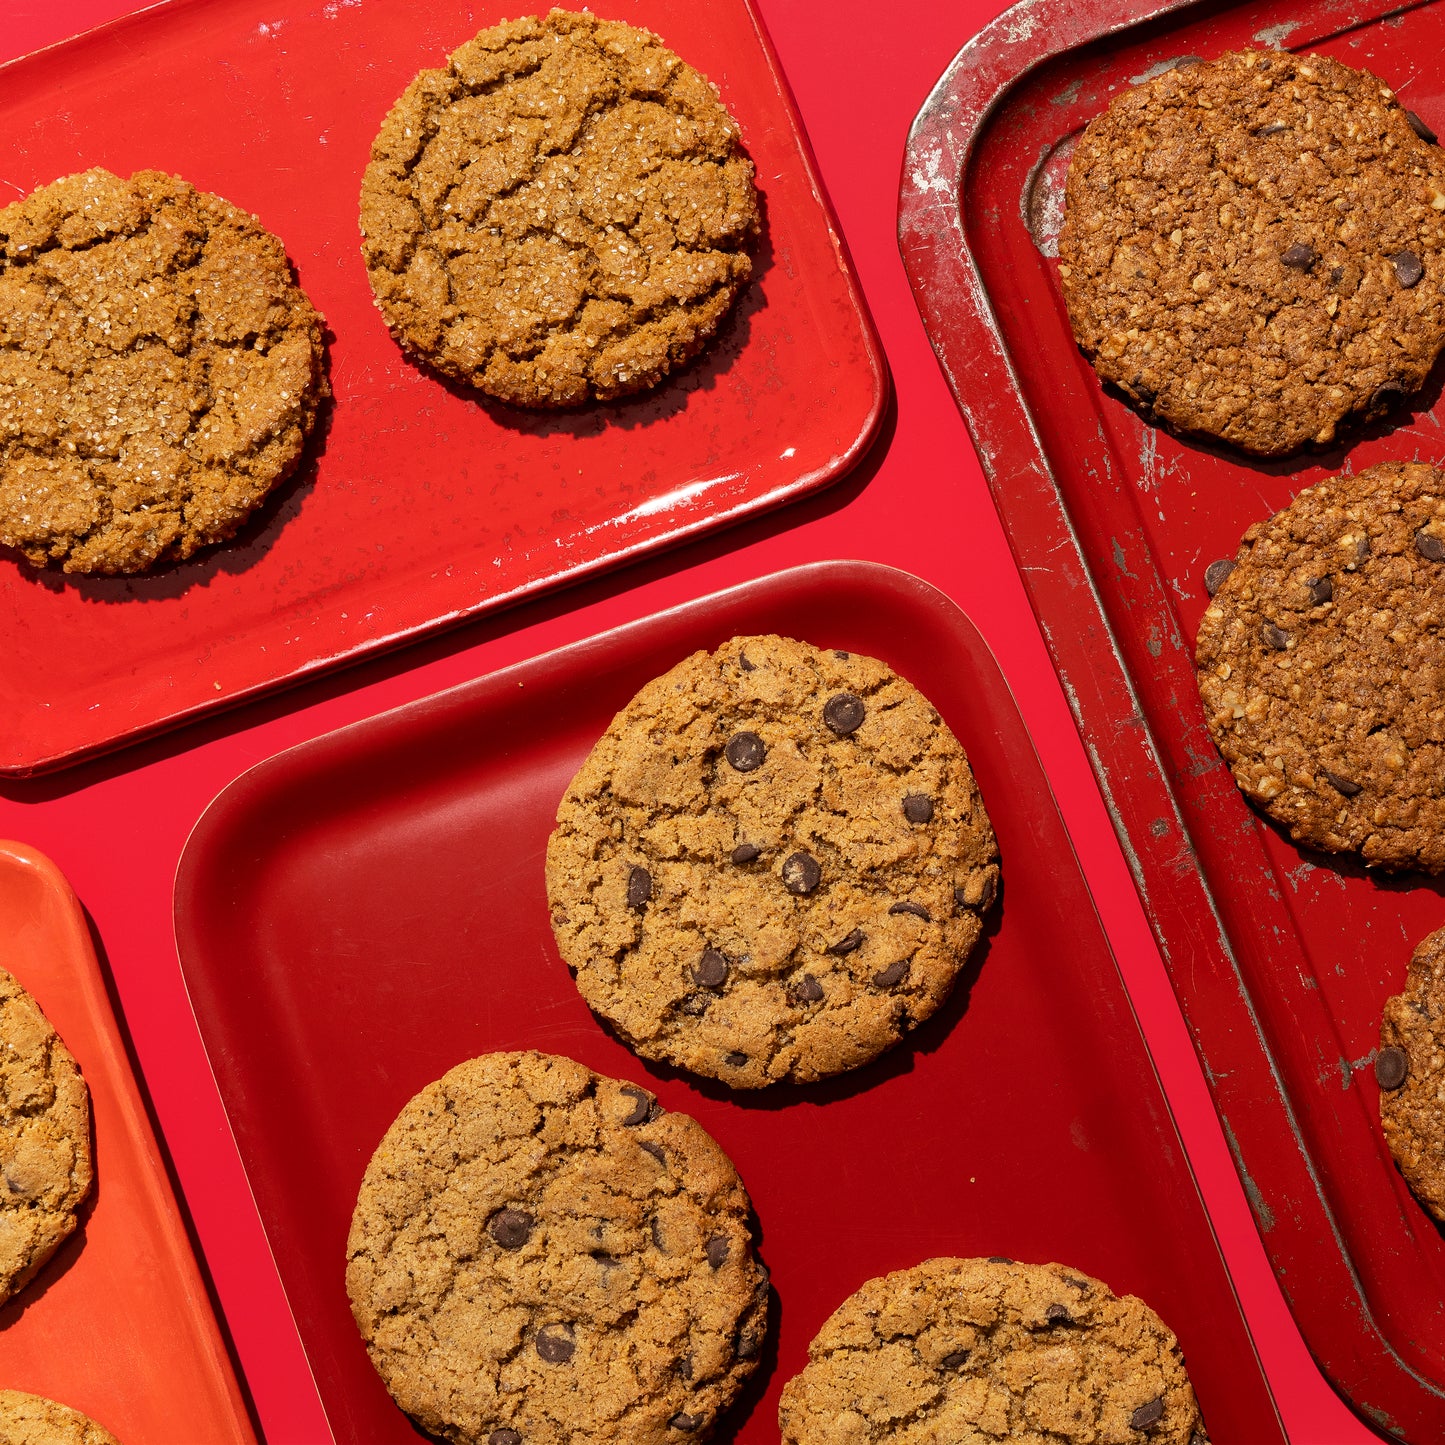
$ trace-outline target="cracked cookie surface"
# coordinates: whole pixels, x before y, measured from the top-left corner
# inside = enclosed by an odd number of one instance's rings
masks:
[[[120,1445],[115,1437],[100,1425],[80,1412],[47,1398],[12,1390],[0,1390],[0,1439],[7,1445]]]
[[[648,1090],[597,1075],[569,1059],[529,1052],[489,1054],[459,1065],[415,1096],[390,1127],[365,1172],[348,1240],[347,1290],[370,1356],[401,1408],[424,1428],[460,1445],[640,1445],[705,1439],[758,1362],[766,1327],[768,1275],[753,1253],[749,1199],[730,1161],[695,1119],[662,1110]]]
[[[373,146],[360,200],[363,253],[378,305],[402,347],[443,373],[515,406],[561,407],[643,391],[695,355],[713,335],[752,272],[747,248],[759,224],[752,164],[741,154],[738,128],[707,81],[645,30],[582,13],[555,10],[485,30],[450,56],[446,69],[422,70],[389,113]]]
[[[547,886],[555,937],[586,1001],[639,1053],[744,1088],[816,1080],[867,1063],[938,1009],[975,944],[998,887],[997,844],[963,750],[928,700],[881,661],[775,636],[734,638],[713,654],[698,652],[650,683],[619,713],[565,793],[548,849]]]
[[[1150,1308],[1134,1296],[1117,1297],[1102,1282],[1057,1264],[1029,1265],[1006,1260],[937,1258],[866,1283],[830,1316],[809,1347],[809,1364],[784,1387],[778,1415],[784,1445],[993,1445],[1005,1439],[1027,1445],[1207,1445],[1204,1427],[1175,1337]]]
[[[0,211],[0,539],[38,566],[56,565],[71,573],[131,574],[177,559],[232,536],[270,491],[296,467],[326,390],[320,318],[295,282],[282,245],[249,214],[172,176],[145,170],[125,181],[99,168],[54,182]]]
[[[1383,869],[1445,870],[1445,672],[1439,652],[1445,618],[1445,471],[1416,463],[1384,463],[1353,476],[1331,478],[1301,492],[1288,507],[1250,529],[1202,619],[1196,645],[1197,678],[1210,732],[1241,790],[1300,843],[1331,852],[1350,852]]]
[[[1071,158],[1059,251],[1061,284],[1076,339],[1102,378],[1123,390],[1146,416],[1182,431],[1216,437],[1254,454],[1279,455],[1332,440],[1346,417],[1377,417],[1421,386],[1445,343],[1445,154],[1378,78],[1325,57],[1272,51],[1242,51],[1171,70],[1125,92],[1087,126]]]
[[[77,1064],[29,993],[8,972],[0,972],[0,1156],[0,1303],[22,1290],[76,1227],[78,1210],[92,1183],[89,1093]]]
[[[1380,1049],[1374,1068],[1380,1088],[1380,1116],[1387,1144],[1411,1190],[1435,1219],[1445,1224],[1445,1106],[1442,1102],[1442,1077],[1445,1073],[1445,930],[1436,931],[1420,942],[1410,959],[1404,991],[1387,1000],[1383,1012]]]

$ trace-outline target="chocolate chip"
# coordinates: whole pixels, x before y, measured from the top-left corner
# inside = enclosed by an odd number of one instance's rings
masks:
[[[1280,122],[1273,122],[1257,128],[1253,133],[1257,138],[1267,138],[1284,132],[1291,128],[1287,124]]]
[[[1357,561],[1362,562],[1368,558],[1371,554],[1371,542],[1369,537],[1366,535],[1360,537],[1356,543],[1356,555]]]
[[[902,900],[892,904],[888,911],[890,915],[906,914],[918,917],[925,921],[931,921],[931,915],[927,908],[920,904],[909,900]]]
[[[1415,533],[1415,544],[1419,553],[1428,560],[1436,562],[1445,560],[1445,542],[1422,529]]]
[[[1343,266],[1336,266],[1331,269],[1330,276],[1330,286],[1337,287],[1343,279],[1345,272]]]
[[[1331,578],[1327,576],[1313,580],[1309,584],[1309,596],[1312,605],[1319,606],[1333,600],[1334,591]]]
[[[764,760],[766,749],[760,737],[753,732],[745,731],[736,734],[728,741],[724,749],[726,758],[733,768],[740,772],[750,772],[759,768]]]
[[[1409,251],[1400,251],[1389,256],[1401,286],[1407,289],[1417,285],[1424,273],[1423,262],[1419,256]]]
[[[804,1002],[819,1002],[824,996],[824,990],[815,977],[810,974],[804,974],[800,979],[790,984],[787,991],[789,998],[795,1005]]]
[[[645,1091],[634,1086],[625,1086],[619,1091],[634,1100],[634,1106],[628,1115],[621,1121],[624,1127],[634,1127],[648,1121],[651,1115],[655,1101],[652,1096]]]
[[[748,1063],[748,1055],[744,1053],[736,1051],[732,1051],[725,1055],[725,1063],[732,1068],[740,1068],[744,1066]]]
[[[535,1224],[534,1218],[523,1211],[505,1208],[492,1216],[487,1225],[487,1232],[501,1248],[512,1251],[522,1248],[528,1241]]]
[[[1261,628],[1261,635],[1265,643],[1273,649],[1282,651],[1287,649],[1289,644],[1289,634],[1271,622],[1264,622]]]
[[[604,1252],[598,1251],[593,1253],[592,1257],[605,1272],[618,1267],[619,1261],[614,1257]]]
[[[694,1361],[691,1355],[684,1355],[677,1358],[673,1364],[673,1372],[680,1378],[686,1381],[691,1381],[694,1373]]]
[[[1321,768],[1322,775],[1333,788],[1344,796],[1353,797],[1364,791],[1362,785],[1358,783],[1334,773],[1327,769]]]
[[[1408,1074],[1409,1061],[1405,1050],[1395,1046],[1386,1046],[1381,1049],[1377,1055],[1374,1066],[1377,1082],[1382,1089],[1395,1090],[1402,1086]]]
[[[627,903],[629,908],[639,911],[644,909],[652,897],[652,878],[650,872],[644,867],[634,865],[629,872],[627,886]]]
[[[1157,397],[1157,391],[1140,377],[1136,377],[1130,384],[1130,388],[1136,399],[1145,407],[1152,407]]]
[[[951,1352],[943,1357],[940,1362],[940,1368],[951,1370],[958,1369],[967,1361],[970,1352],[966,1349],[962,1349]]]
[[[839,736],[851,735],[865,719],[866,710],[862,700],[853,694],[844,692],[831,697],[825,704],[823,710],[823,719],[830,730]]]
[[[834,650],[834,656],[836,659],[845,661],[850,659],[850,652],[839,650]]]
[[[1408,122],[1417,135],[1428,144],[1436,144],[1438,139],[1437,135],[1423,119],[1415,112],[1406,109],[1405,115]]]
[[[680,1412],[669,1419],[668,1423],[671,1427],[683,1432],[693,1432],[699,1428],[702,1421],[686,1413]]]
[[[649,1231],[653,1244],[659,1251],[666,1252],[661,1232],[660,1222],[657,1216],[653,1216],[649,1222]]]
[[[1130,1417],[1130,1427],[1137,1430],[1148,1429],[1160,1421],[1164,1413],[1164,1397],[1159,1396],[1137,1408]]]
[[[491,1432],[487,1440],[487,1445],[522,1445],[523,1437],[515,1430],[508,1428],[503,1428]]]
[[[709,948],[704,950],[700,960],[694,967],[693,976],[696,983],[702,987],[716,990],[721,988],[728,978],[729,966],[727,958],[720,952],[714,949]]]
[[[1372,410],[1379,411],[1394,407],[1404,400],[1407,394],[1403,385],[1394,381],[1388,381],[1380,386],[1372,395],[1370,405]]]
[[[1090,1286],[1087,1281],[1068,1276],[1062,1276],[1065,1283],[1079,1291],[1081,1294],[1088,1293]]]
[[[840,955],[845,955],[854,951],[865,941],[865,935],[861,930],[855,928],[843,938],[826,949],[827,954]]]
[[[706,1257],[711,1268],[715,1270],[721,1267],[727,1260],[730,1250],[730,1242],[725,1235],[718,1234],[708,1238],[705,1245]]]
[[[546,1329],[542,1329],[537,1332],[535,1343],[538,1355],[546,1362],[554,1364],[561,1364],[569,1362],[575,1350],[575,1342],[565,1334],[559,1332],[553,1333]]]
[[[748,672],[755,670],[755,665],[747,658],[745,653],[739,653],[739,663],[742,670]]]
[[[1319,259],[1319,253],[1310,246],[1302,243],[1294,243],[1281,254],[1281,263],[1287,267],[1307,272],[1311,271]]]
[[[1066,1306],[1061,1303],[1050,1303],[1045,1312],[1045,1319],[1050,1324],[1070,1325],[1074,1323],[1072,1315]]]
[[[788,891],[796,895],[805,896],[815,891],[821,880],[821,870],[815,859],[805,852],[800,851],[792,854],[784,860],[781,872],[782,880]]]
[[[905,795],[902,801],[902,809],[907,821],[917,824],[930,822],[934,814],[934,806],[931,798],[926,795],[915,793],[910,793]]]
[[[1011,1257],[1001,1256],[992,1256],[988,1258],[987,1262],[997,1264],[1003,1264],[1010,1265],[1015,1262]]]
[[[987,911],[994,901],[997,893],[998,879],[996,873],[989,873],[985,878],[981,887],[978,908],[980,912]]]
[[[654,1142],[647,1140],[639,1140],[640,1147],[650,1155],[656,1159],[659,1164],[666,1165],[666,1156],[662,1147]]]
[[[1204,575],[1204,585],[1209,596],[1214,596],[1227,578],[1233,571],[1236,564],[1232,559],[1222,558],[1211,563],[1206,569]]]
[[[677,1005],[678,1010],[685,1015],[691,1017],[698,1017],[705,1013],[712,1000],[711,995],[704,993],[695,993],[685,996]]]
[[[742,865],[755,860],[761,855],[761,846],[751,843],[741,843],[732,850],[730,857],[733,864]]]
[[[908,972],[910,960],[904,959],[895,962],[873,976],[873,983],[880,988],[886,988],[891,987],[900,981]]]

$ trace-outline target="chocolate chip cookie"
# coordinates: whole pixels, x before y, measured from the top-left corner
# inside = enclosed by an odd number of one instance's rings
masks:
[[[101,1426],[78,1411],[43,1397],[12,1390],[0,1390],[0,1440],[6,1445],[120,1445],[115,1437]]]
[[[1086,128],[1071,159],[1059,252],[1061,285],[1076,339],[1102,379],[1122,389],[1147,417],[1184,432],[1217,437],[1251,454],[1280,455],[1332,440],[1347,417],[1374,418],[1421,386],[1445,343],[1445,155],[1381,80],[1325,57],[1250,50],[1166,72],[1122,94]]]
[[[1383,869],[1445,870],[1445,676],[1437,642],[1445,618],[1445,472],[1419,463],[1385,463],[1353,476],[1334,477],[1304,491],[1284,510],[1247,530],[1231,570],[1215,569],[1217,590],[1201,621],[1196,648],[1197,676],[1209,729],[1241,790],[1301,843],[1331,852],[1350,852]]]
[[[715,332],[752,272],[747,250],[759,223],[752,164],[741,152],[738,128],[709,83],[645,30],[585,13],[556,10],[488,28],[453,54],[444,69],[421,71],[389,113],[373,146],[360,200],[363,253],[378,305],[401,346],[442,373],[513,405],[550,409],[643,391],[698,353]]]
[[[1387,1000],[1383,1013],[1380,1048],[1375,1061],[1375,1075],[1380,1088],[1380,1114],[1386,1141],[1409,1187],[1436,1219],[1445,1224],[1445,1106],[1442,1102],[1442,1062],[1445,1058],[1445,929],[1431,934],[1417,946],[1410,961],[1404,991]]]
[[[784,1387],[778,1416],[784,1445],[832,1445],[841,1441],[931,1445],[935,1442],[1024,1440],[1079,1445],[1207,1445],[1204,1427],[1175,1337],[1149,1307],[1134,1296],[1117,1297],[1100,1281],[1059,1265],[1027,1265],[1003,1259],[938,1259],[870,1281],[836,1310],[809,1346],[809,1364]]]
[[[6,972],[0,968],[0,1125],[0,1291],[1,1303],[25,1286],[76,1227],[77,1211],[92,1183],[89,1095],[78,1066],[32,997]]]
[[[963,750],[937,712],[913,686],[876,659],[768,635],[733,639],[712,654],[698,652],[647,686],[618,714],[565,793],[548,850],[547,887],[558,946],[584,997],[640,1054],[745,1088],[815,1080],[867,1063],[936,1011],[979,937],[999,880],[995,839]]]
[[[293,279],[282,245],[249,214],[174,177],[146,170],[125,181],[99,168],[54,182],[0,211],[0,540],[38,566],[56,565],[71,573],[135,574],[230,537],[276,485],[296,468],[326,389],[320,318]]]
[[[756,1366],[766,1327],[768,1275],[753,1253],[749,1199],[728,1158],[693,1118],[663,1111],[648,1090],[594,1074],[572,1060],[535,1053],[503,1053],[463,1062],[410,1101],[389,1129],[365,1171],[348,1241],[347,1290],[370,1356],[398,1403],[421,1427],[459,1445],[567,1445],[575,1440],[633,1445],[704,1439]]]

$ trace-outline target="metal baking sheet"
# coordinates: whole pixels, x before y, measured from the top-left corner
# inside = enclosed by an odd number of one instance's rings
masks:
[[[868,563],[819,563],[702,599],[298,746],[243,774],[203,814],[180,861],[176,889],[177,943],[196,1018],[335,1439],[360,1443],[395,1440],[407,1427],[371,1367],[348,1308],[342,1276],[349,1219],[366,1160],[404,1100],[460,1060],[488,1050],[534,1047],[575,1057],[603,1074],[637,1080],[702,1122],[734,1160],[754,1200],[778,1303],[762,1368],[718,1438],[775,1440],[777,1398],[827,1315],[866,1278],[944,1253],[1066,1261],[1150,1302],[1178,1334],[1215,1440],[1282,1441],[1277,1417],[1144,1042],[1035,753],[998,666],[970,622],[946,597],[910,575]],[[902,1045],[868,1067],[824,1084],[743,1094],[640,1061],[588,1013],[554,947],[543,885],[543,853],[562,791],[614,714],[650,676],[696,649],[755,632],[778,632],[883,657],[926,692],[966,747],[998,834],[1003,860],[1002,904],[949,1004]]]
[[[1308,1345],[1337,1389],[1376,1427],[1421,1442],[1445,1439],[1445,1240],[1402,1183],[1381,1138],[1371,1063],[1384,999],[1401,987],[1412,944],[1441,923],[1440,886],[1419,876],[1391,879],[1296,848],[1244,804],[1208,737],[1192,674],[1193,637],[1206,604],[1202,571],[1214,558],[1234,555],[1242,532],[1321,477],[1388,459],[1445,459],[1440,367],[1404,414],[1330,451],[1266,463],[1167,436],[1103,391],[1073,342],[1057,283],[1055,247],[1069,150],[1080,129],[1120,91],[1182,58],[1253,45],[1321,52],[1375,72],[1436,130],[1445,133],[1445,4],[1392,7],[1355,1],[1137,6],[1116,0],[1025,0],[964,47],[919,114],[909,142],[900,202],[900,245],[930,337],[966,419],[1191,1029],[1268,1254]]]
[[[749,0],[599,0],[597,12],[650,28],[719,86],[755,163],[766,214],[753,282],[707,355],[647,397],[560,414],[529,413],[484,402],[404,359],[375,308],[358,248],[360,178],[381,119],[413,75],[514,10],[453,0],[174,0],[0,68],[0,196],[14,199],[59,176],[101,164],[124,176],[147,166],[175,173],[252,211],[285,242],[301,282],[328,322],[334,396],[300,470],[232,542],[148,579],[67,578],[0,557],[0,772],[21,774],[55,766],[448,625],[809,492],[841,476],[865,451],[880,423],[887,389],[883,357],[777,61]]]

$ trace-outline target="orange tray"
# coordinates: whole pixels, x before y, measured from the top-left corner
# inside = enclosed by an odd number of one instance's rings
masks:
[[[27,1288],[0,1310],[0,1388],[20,1389],[55,1399],[87,1413],[127,1444],[245,1445],[257,1439],[146,1110],[80,904],[59,870],[43,854],[15,842],[0,842],[0,926],[4,967],[32,994],[78,1061],[90,1089],[97,1179],[76,1231]]]

